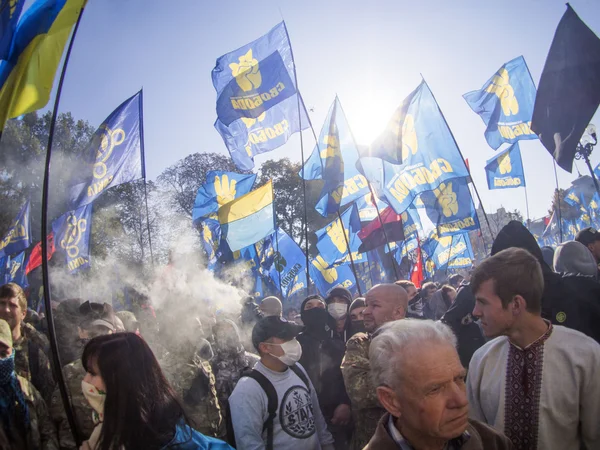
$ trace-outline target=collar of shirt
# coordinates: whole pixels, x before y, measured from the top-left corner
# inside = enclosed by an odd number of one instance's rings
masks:
[[[513,343],[509,340],[510,345],[522,352],[524,351],[531,350],[537,347],[542,346],[552,333],[553,329],[551,322],[545,319],[543,319],[548,326],[546,332],[533,342],[526,347],[524,349],[520,347]]]
[[[399,449],[404,450],[415,450],[415,448],[406,440],[395,426],[394,421],[394,416],[390,415],[387,425],[387,428],[390,436],[398,446]],[[458,437],[448,441],[444,447],[444,450],[460,450],[466,443],[470,439],[470,435],[467,430]]]

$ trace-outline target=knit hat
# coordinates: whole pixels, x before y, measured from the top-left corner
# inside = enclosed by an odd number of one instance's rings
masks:
[[[581,243],[577,241],[567,241],[558,246],[554,255],[554,269],[556,272],[563,273],[577,274],[596,277],[598,270],[595,259],[591,252]]]
[[[325,301],[328,305],[333,299],[333,297],[337,297],[345,299],[349,306],[352,302],[352,295],[349,290],[343,287],[336,287],[332,289],[329,292]]]
[[[12,333],[9,325],[5,320],[1,319],[0,320],[0,342],[4,343],[6,346],[11,347],[13,346]]]
[[[349,308],[349,313],[353,310],[357,308],[364,307],[366,306],[365,300],[363,297],[359,297],[352,301],[352,302]]]

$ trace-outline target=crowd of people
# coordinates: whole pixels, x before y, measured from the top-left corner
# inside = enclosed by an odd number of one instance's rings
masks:
[[[114,311],[111,305],[69,298],[58,303],[52,314],[70,408],[66,409],[55,375],[45,321],[27,308],[26,294],[12,282],[0,288],[0,449],[9,449],[263,449],[388,449],[417,450],[534,449],[600,450],[600,362],[600,284],[597,271],[600,260],[600,233],[590,228],[580,232],[575,241],[563,243],[557,249],[541,248],[520,222],[510,222],[496,237],[490,255],[466,276],[454,274],[441,284],[428,282],[419,287],[407,280],[373,286],[363,299],[338,286],[323,296],[310,294],[297,309],[285,308],[277,297],[266,297],[257,305],[251,297],[244,299],[238,314],[220,314],[207,306],[201,315],[175,308],[156,311],[142,298],[134,311]]]

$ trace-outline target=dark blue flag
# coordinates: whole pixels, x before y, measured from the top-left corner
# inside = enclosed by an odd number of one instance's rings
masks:
[[[142,123],[142,90],[120,105],[103,123],[96,131],[86,152],[86,162],[90,163],[86,171],[75,175],[69,194],[73,210],[91,203],[105,191],[111,187],[136,180],[144,176],[142,160],[143,144],[141,131]]]
[[[21,209],[12,225],[0,243],[0,257],[17,253],[29,247],[32,241],[31,236],[30,201],[28,200]]]
[[[13,39],[13,37],[25,0],[2,0],[0,3],[0,60],[7,60]]]
[[[316,245],[321,257],[330,265],[349,261],[348,246],[349,243],[353,258],[356,254],[356,259],[360,258],[357,253],[360,246],[361,242],[357,234],[361,228],[358,212],[356,205],[353,205],[341,215],[341,220],[337,218],[326,226],[315,232],[318,240]]]
[[[76,210],[70,211],[60,217],[52,223],[52,230],[54,234],[55,247],[57,252],[61,252],[65,255],[66,263],[70,273],[74,273],[80,270],[91,266],[90,241],[92,220],[92,203]]]
[[[9,256],[4,256],[0,257],[0,283],[5,285],[8,281],[7,282],[8,270],[8,265],[10,258]]]
[[[485,170],[489,189],[503,189],[519,187],[525,187],[526,185],[521,154],[518,142],[509,147],[498,155],[486,162]]]
[[[26,289],[29,285],[25,270],[26,266],[25,257],[25,252],[23,252],[18,255],[14,257],[9,258],[7,271],[6,276],[6,283],[13,282],[20,286],[21,288]]]

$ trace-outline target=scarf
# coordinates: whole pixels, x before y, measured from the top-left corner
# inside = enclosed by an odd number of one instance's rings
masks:
[[[9,357],[0,359],[0,418],[3,427],[6,432],[10,432],[15,423],[24,425],[24,429],[28,429],[30,424],[30,419],[29,410],[20,383],[14,370],[14,365],[15,351]]]

